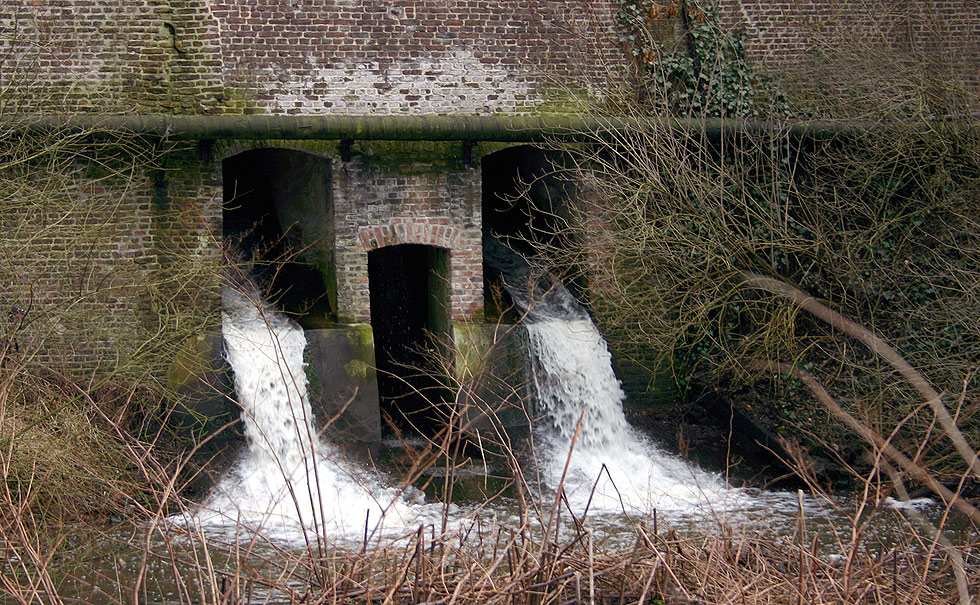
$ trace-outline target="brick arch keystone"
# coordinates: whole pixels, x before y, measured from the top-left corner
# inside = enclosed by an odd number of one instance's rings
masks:
[[[424,244],[443,248],[452,249],[456,242],[458,235],[456,228],[443,224],[434,224],[418,218],[402,219],[397,218],[380,225],[369,226],[360,228],[358,232],[358,243],[361,250],[365,252],[387,246],[402,244]]]

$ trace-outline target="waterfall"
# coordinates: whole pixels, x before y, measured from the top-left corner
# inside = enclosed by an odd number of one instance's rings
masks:
[[[526,324],[537,407],[536,456],[546,484],[556,488],[565,473],[563,486],[573,506],[608,512],[650,512],[654,509],[693,512],[705,505],[719,502],[725,490],[718,478],[663,452],[628,425],[623,410],[624,394],[614,373],[606,343],[590,319],[536,319]],[[572,453],[566,474],[565,464],[570,448]]]
[[[204,525],[234,525],[284,539],[301,538],[308,530],[327,535],[356,535],[365,532],[365,523],[381,531],[391,526],[404,528],[410,508],[397,490],[387,488],[342,455],[342,451],[318,437],[308,396],[303,356],[307,341],[301,326],[265,305],[256,297],[225,290],[223,297],[222,327],[227,359],[233,371],[236,394],[242,409],[247,448],[237,465],[217,486],[196,517]]]
[[[343,455],[344,451],[319,437],[309,400],[303,355],[307,342],[302,328],[257,298],[228,290],[224,292],[223,335],[244,425],[247,447],[237,464],[220,482],[195,516],[195,522],[214,527],[246,528],[282,540],[304,539],[311,530],[326,536],[362,536],[367,525],[377,536],[439,518],[439,506],[407,503],[401,491],[382,485],[377,477]],[[559,281],[529,279],[530,272],[514,271],[524,280],[504,279],[514,300],[529,312],[525,323],[536,406],[536,424],[533,436],[536,469],[545,493],[562,486],[571,505],[577,510],[648,513],[654,510],[698,513],[705,504],[717,505],[727,492],[720,479],[661,451],[627,424],[622,407],[624,395],[612,368],[608,347],[589,317]]]
[[[546,487],[556,490],[560,482],[572,507],[610,512],[650,512],[654,509],[685,513],[720,504],[730,493],[719,478],[662,451],[628,424],[623,411],[624,393],[614,372],[606,343],[586,312],[560,282],[547,275],[537,280],[527,266],[516,272],[511,266],[503,275],[505,287],[517,305],[526,312],[525,327],[527,332],[532,382],[535,390],[536,414],[534,453],[541,478]]]

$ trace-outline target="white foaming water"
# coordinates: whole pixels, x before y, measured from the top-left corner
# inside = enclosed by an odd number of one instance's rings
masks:
[[[573,505],[584,508],[591,498],[591,508],[606,512],[650,512],[654,509],[694,512],[709,504],[719,504],[727,493],[719,479],[659,450],[626,422],[622,406],[624,394],[613,371],[607,346],[590,319],[540,321],[527,324],[537,398],[539,421],[536,437],[543,447],[536,448],[547,482],[555,488],[561,480],[569,450],[574,447],[564,482],[564,489]]]
[[[528,320],[525,326],[528,334],[533,380],[537,396],[536,455],[544,483],[553,490],[561,483],[571,504],[580,511],[586,507],[603,512],[651,513],[654,509],[682,513],[706,512],[707,507],[723,507],[732,496],[719,478],[661,451],[628,424],[622,406],[625,396],[615,375],[606,343],[587,314],[561,284],[556,282],[542,296],[530,295],[509,287],[513,299],[521,306],[528,305]]]
[[[247,439],[247,449],[235,468],[221,481],[196,516],[203,525],[235,525],[281,539],[301,539],[310,531],[329,536],[362,535],[367,524],[379,533],[404,527],[415,521],[424,507],[411,507],[396,489],[386,488],[351,462],[343,459],[339,450],[317,436],[308,395],[303,353],[307,342],[302,328],[289,319],[232,291],[224,292],[223,332],[227,360],[232,368]]]

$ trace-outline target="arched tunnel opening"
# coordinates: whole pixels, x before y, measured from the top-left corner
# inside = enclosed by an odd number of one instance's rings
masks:
[[[304,152],[284,149],[256,149],[223,160],[223,237],[234,262],[241,263],[250,278],[265,290],[266,298],[297,319],[305,327],[319,327],[336,322],[336,284],[333,259],[334,239],[332,212],[330,160]]]
[[[384,436],[433,436],[444,426],[447,419],[445,410],[450,394],[447,382],[453,367],[452,329],[450,310],[450,255],[447,249],[418,244],[400,244],[372,250],[368,254],[371,324],[374,335],[375,357]]]
[[[484,294],[486,314],[489,319],[504,318],[512,321],[516,319],[511,298],[501,286],[504,274],[518,266],[525,266],[524,260],[539,256],[547,248],[563,248],[568,245],[564,238],[562,226],[568,218],[568,204],[574,193],[572,182],[562,177],[562,155],[530,146],[520,146],[502,150],[486,156],[482,160],[482,197],[484,276]],[[573,282],[568,284],[577,296],[580,284]]]

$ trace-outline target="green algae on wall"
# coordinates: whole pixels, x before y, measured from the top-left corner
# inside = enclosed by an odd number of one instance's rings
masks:
[[[373,379],[374,367],[374,337],[372,328],[370,324],[353,324],[345,326],[344,330],[353,356],[344,366],[346,374],[351,378],[357,380],[366,380]]]

